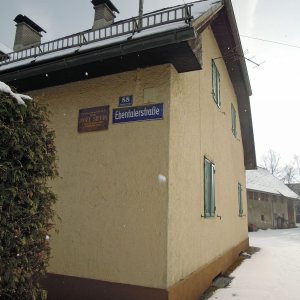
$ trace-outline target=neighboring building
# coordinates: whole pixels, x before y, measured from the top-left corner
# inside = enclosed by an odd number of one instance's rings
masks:
[[[258,167],[257,170],[249,170],[246,172],[247,184],[248,219],[249,226],[249,230],[274,228],[281,229],[279,228],[296,227],[295,205],[299,200],[299,196],[296,194],[280,180],[273,175],[266,169]]]
[[[144,15],[142,20],[130,19],[113,23],[112,19],[118,10],[109,0],[93,1],[95,8],[95,29],[11,53],[10,58],[0,65],[0,80],[17,87],[19,92],[26,92],[39,101],[49,104],[52,114],[52,125],[56,132],[60,177],[52,185],[59,198],[56,209],[62,221],[57,223],[58,232],[51,235],[52,256],[46,286],[49,291],[49,299],[196,300],[216,276],[227,269],[248,246],[246,191],[245,169],[256,168],[255,151],[249,97],[251,90],[248,75],[231,2],[210,0],[172,7]],[[19,45],[27,43],[19,40]]]
[[[288,187],[296,193],[300,198],[300,183],[296,183],[292,184],[288,184]],[[296,205],[296,223],[300,223],[300,201],[298,201]]]

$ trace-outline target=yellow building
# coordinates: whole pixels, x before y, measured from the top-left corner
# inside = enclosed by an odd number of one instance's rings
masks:
[[[142,20],[134,19],[113,23],[114,14],[118,9],[108,0],[93,1],[95,12],[95,22],[92,30],[36,46],[19,36],[18,45],[24,48],[9,54],[9,58],[0,61],[0,80],[17,87],[19,91],[26,92],[39,101],[48,103],[53,114],[52,125],[56,131],[60,178],[52,184],[58,196],[56,210],[62,220],[55,225],[60,232],[51,234],[52,257],[49,268],[49,274],[45,284],[49,292],[49,299],[196,300],[216,276],[225,270],[248,247],[245,169],[256,168],[255,151],[249,97],[251,90],[231,2],[210,0],[195,2],[143,15]],[[24,16],[19,16],[17,25],[29,27],[38,34],[44,30]]]

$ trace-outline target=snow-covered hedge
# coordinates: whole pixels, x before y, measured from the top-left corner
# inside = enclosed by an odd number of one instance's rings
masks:
[[[46,107],[39,104],[34,101],[30,101],[30,97],[13,93],[8,86],[0,82],[0,221],[0,299],[46,299],[46,293],[40,286],[40,279],[45,274],[50,254],[49,239],[49,231],[53,226],[54,211],[52,207],[56,200],[56,197],[47,185],[50,179],[57,176],[56,165],[56,150],[54,144],[54,132],[48,128],[48,113]]]

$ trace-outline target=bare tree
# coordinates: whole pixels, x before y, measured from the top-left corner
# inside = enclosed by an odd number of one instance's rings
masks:
[[[293,159],[290,163],[283,165],[280,164],[281,159],[280,154],[279,154],[275,151],[271,149],[266,153],[266,154],[262,156],[262,166],[265,168],[272,174],[282,181],[287,184],[298,182],[299,182],[300,178],[300,157],[299,155],[295,155],[294,154]]]
[[[282,175],[282,182],[283,180],[285,184],[290,184],[295,182],[296,178],[297,171],[294,165],[292,164],[288,164],[283,168]]]
[[[280,159],[280,155],[276,152],[275,151],[270,149],[266,154],[262,156],[263,167],[267,169],[269,172],[275,176],[280,177],[281,170],[280,169],[280,163],[279,165]]]
[[[298,175],[300,175],[300,156],[298,155],[294,155],[294,160],[296,167],[295,165],[296,168],[296,172],[297,170]]]

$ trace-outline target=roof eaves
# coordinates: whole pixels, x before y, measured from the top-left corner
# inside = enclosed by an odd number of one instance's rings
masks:
[[[288,196],[284,194],[279,191],[279,194],[284,197],[292,200],[300,200],[299,196],[295,193],[294,192],[294,197],[291,197],[291,195]]]
[[[221,1],[220,3],[213,6],[204,13],[202,14],[197,18],[193,20],[193,26],[197,32],[200,32],[204,30],[215,18],[219,11],[221,11],[224,6]]]
[[[185,26],[181,28],[176,28],[172,30],[145,36],[137,39],[128,39],[123,36],[123,41],[117,41],[113,44],[108,44],[104,46],[86,49],[82,51],[74,51],[74,49],[69,49],[64,56],[56,56],[50,57],[41,61],[31,60],[22,65],[17,64],[14,68],[7,69],[0,73],[0,80],[4,82],[12,84],[21,92],[32,90],[46,86],[52,77],[52,72],[60,80],[59,84],[83,79],[77,74],[82,73],[82,66],[86,66],[90,78],[99,76],[112,74],[116,72],[126,71],[141,67],[169,63],[174,65],[178,72],[184,72],[198,70],[202,68],[193,53],[187,42],[196,35],[192,27]],[[110,68],[105,67],[105,61],[110,62]],[[45,74],[49,74],[49,78],[45,82]],[[52,85],[58,85],[58,81],[56,80]],[[107,72],[103,71],[107,68]],[[66,72],[68,76],[64,76]]]
[[[256,158],[251,109],[250,101],[249,97],[252,93],[251,87],[240,39],[232,5],[230,0],[223,0],[221,6],[214,7],[216,11],[209,9],[204,15],[199,17],[199,20],[194,21],[194,24],[197,24],[202,31],[209,25],[211,26],[224,59],[225,60],[228,49],[233,49],[237,52],[238,60],[227,60],[226,64],[228,72],[230,76],[237,96],[241,127],[241,132],[244,149],[244,164],[246,169],[249,170],[256,169],[257,164]]]
[[[234,40],[237,47],[238,55],[239,53],[239,59],[241,66],[244,78],[244,81],[247,89],[248,95],[248,96],[252,96],[252,91],[249,77],[246,64],[244,57],[244,53],[242,51],[242,46],[238,29],[232,4],[230,0],[223,0],[225,6],[227,11],[228,15],[229,22],[232,30]]]

